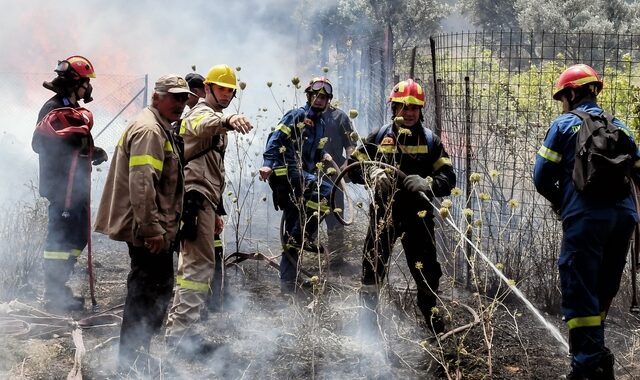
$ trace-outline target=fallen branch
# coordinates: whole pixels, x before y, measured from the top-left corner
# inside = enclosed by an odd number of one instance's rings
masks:
[[[479,316],[474,309],[467,305],[459,302],[454,302],[454,304],[460,305],[466,309],[472,314],[473,318],[472,322],[462,326],[460,326],[449,331],[440,336],[439,339],[441,341],[449,337],[466,330],[470,329],[476,325],[480,324],[480,320]]]

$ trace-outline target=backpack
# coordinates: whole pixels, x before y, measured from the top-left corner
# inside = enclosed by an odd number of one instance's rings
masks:
[[[635,150],[634,143],[624,130],[619,128],[613,124],[613,115],[606,113],[595,115],[574,109],[571,113],[577,116],[582,120],[582,124],[577,133],[576,142],[576,153],[572,179],[576,190],[586,197],[602,199],[619,200],[630,194],[631,172],[633,165],[633,157]]]

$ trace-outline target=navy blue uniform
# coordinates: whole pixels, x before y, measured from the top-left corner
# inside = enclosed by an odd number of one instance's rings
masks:
[[[344,152],[348,149],[356,145],[350,136],[354,130],[349,118],[342,110],[330,106],[322,115],[325,125],[325,132],[324,136],[328,139],[324,148],[326,152],[330,154],[337,166],[340,167],[345,163],[346,159]],[[329,244],[332,252],[344,245],[344,227],[331,212],[325,219],[327,227],[328,233],[331,237]],[[335,192],[335,207],[344,210],[344,195],[342,191]]]
[[[364,251],[362,284],[367,285],[380,284],[386,275],[389,258],[396,240],[400,235],[409,269],[417,286],[417,304],[426,319],[431,316],[431,309],[436,303],[435,293],[438,289],[442,271],[437,259],[434,230],[434,211],[430,204],[416,193],[410,192],[403,188],[400,181],[396,186],[392,194],[377,194],[374,201],[370,206],[370,221]],[[439,138],[419,123],[410,128],[402,128],[402,132],[396,127],[390,124],[372,132],[367,138],[364,147],[355,152],[353,156],[360,160],[375,160],[399,167],[402,172],[408,175],[416,174],[424,178],[430,176],[433,180],[433,195],[438,197],[449,195],[455,184],[456,179],[451,162]],[[364,183],[364,178],[356,176],[351,178],[357,183]],[[426,211],[424,218],[418,213],[422,211]]]
[[[318,226],[318,215],[313,215],[316,211],[321,217],[329,211],[328,202],[331,186],[324,178],[320,178],[316,175],[317,169],[316,164],[321,161],[325,152],[323,148],[326,141],[323,137],[325,127],[322,118],[307,105],[287,112],[269,137],[263,157],[264,161],[263,165],[274,169],[269,181],[274,193],[274,204],[283,210],[285,221],[285,242],[280,267],[280,277],[283,282],[292,283],[297,275],[297,263],[299,250],[305,239],[313,240]],[[304,201],[304,205],[297,203],[301,196]]]
[[[583,121],[569,112],[555,119],[550,126],[542,146],[537,153],[534,170],[534,183],[539,193],[552,203],[555,210],[559,209],[563,228],[563,240],[558,264],[561,282],[562,300],[562,311],[569,329],[571,349],[573,355],[572,366],[576,373],[591,373],[608,352],[604,345],[604,322],[610,305],[618,290],[624,266],[630,237],[638,217],[631,193],[621,200],[586,198],[576,191],[572,179],[575,157],[576,135]],[[575,108],[591,114],[600,114],[604,111],[594,102],[583,102]],[[614,118],[614,124],[625,131],[633,139],[630,130],[619,120]],[[636,167],[640,157],[636,154]]]
[[[34,132],[31,148],[39,155],[39,194],[49,200],[47,234],[44,245],[45,301],[62,301],[71,297],[71,290],[64,285],[68,280],[79,255],[87,244],[89,229],[89,205],[91,164],[89,154],[90,144],[89,137],[81,137],[65,139],[45,136]],[[78,103],[73,103],[67,98],[56,94],[43,105],[38,116],[38,123],[52,110],[64,107],[78,107]],[[65,199],[70,194],[70,207],[65,207]],[[75,166],[71,163],[76,160]]]

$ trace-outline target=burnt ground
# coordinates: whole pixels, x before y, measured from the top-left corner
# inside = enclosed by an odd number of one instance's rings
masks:
[[[154,339],[151,349],[151,371],[125,374],[129,378],[188,379],[262,379],[266,378],[373,379],[561,379],[568,371],[568,359],[561,345],[519,301],[505,294],[492,299],[452,288],[450,283],[443,281],[440,312],[446,315],[449,330],[468,324],[475,318],[462,304],[469,306],[479,315],[481,323],[444,339],[435,339],[426,327],[414,304],[414,297],[401,270],[392,271],[391,286],[383,290],[377,324],[363,327],[358,299],[359,259],[358,254],[346,255],[347,263],[340,271],[318,272],[323,258],[307,253],[303,267],[321,276],[318,285],[291,297],[280,294],[277,272],[263,262],[248,261],[228,270],[228,295],[223,311],[212,313],[202,324],[202,332],[212,340],[221,343],[221,348],[204,360],[179,357],[165,350],[161,337]],[[124,302],[129,261],[125,245],[94,234],[94,249],[98,302],[103,320],[95,320],[94,326],[83,329],[82,334],[86,354],[82,361],[82,374],[84,379],[115,379],[124,376],[115,372],[119,329],[110,315],[119,315],[120,309],[109,310]],[[44,331],[33,323],[31,331],[23,334],[3,334],[4,343],[0,348],[0,378],[64,379],[73,367],[76,350],[71,335],[71,324]],[[608,323],[608,345],[617,357],[616,372],[618,379],[640,379],[640,316],[627,313],[627,299],[618,296]],[[32,291],[26,291],[19,301],[42,310],[37,296],[40,292],[37,279]],[[71,286],[89,298],[85,272],[77,269]],[[566,335],[560,316],[546,315],[548,321]],[[87,311],[72,317],[76,320],[97,314]],[[81,261],[77,268],[85,267],[87,261]]]

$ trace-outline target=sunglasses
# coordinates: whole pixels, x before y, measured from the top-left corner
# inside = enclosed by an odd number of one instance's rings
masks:
[[[175,101],[180,102],[186,102],[189,98],[189,94],[187,93],[169,93],[173,98]]]
[[[326,82],[322,81],[317,81],[311,84],[311,91],[315,92],[324,90],[324,92],[328,95],[332,95],[332,85]]]

